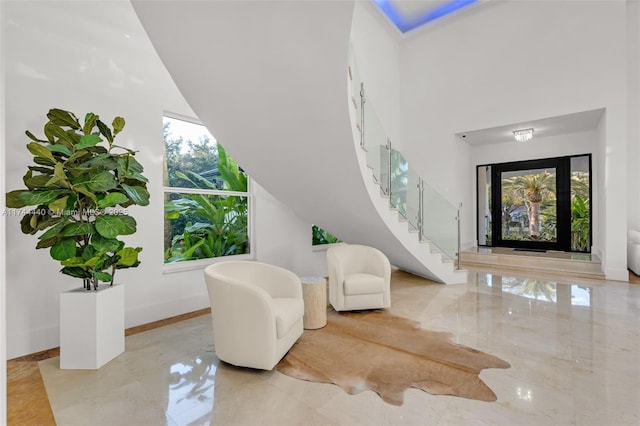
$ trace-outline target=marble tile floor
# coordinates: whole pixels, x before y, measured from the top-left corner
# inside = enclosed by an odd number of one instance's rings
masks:
[[[421,321],[423,328],[450,332],[454,341],[495,355],[511,363],[511,369],[484,369],[479,376],[497,393],[498,401],[489,403],[448,396],[437,396],[413,389],[406,391],[404,406],[396,407],[385,403],[372,391],[350,396],[334,385],[312,383],[291,378],[276,371],[264,372],[232,367],[218,360],[213,349],[209,314],[126,337],[126,352],[97,371],[59,371],[57,357],[41,361],[39,365],[56,423],[60,425],[443,425],[471,424],[522,425],[640,425],[640,286],[632,283],[582,281],[570,279],[538,279],[483,272],[470,273],[467,284],[443,286],[397,270],[393,276],[391,313]]]

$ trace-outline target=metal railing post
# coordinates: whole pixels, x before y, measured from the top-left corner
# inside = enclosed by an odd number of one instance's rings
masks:
[[[420,178],[417,185],[418,191],[418,216],[417,221],[419,237],[419,242],[423,241],[423,215],[424,209],[423,205],[424,199],[423,188],[424,190],[424,181]]]
[[[456,269],[459,270],[460,268],[460,248],[461,244],[460,229],[460,208],[462,207],[462,203],[460,203],[457,212],[456,220],[457,222],[457,241],[456,262]]]
[[[388,185],[387,190],[387,194],[389,197],[389,204],[392,205],[391,200],[391,163],[392,162],[391,155],[391,141],[388,137],[387,140],[386,148],[387,154],[387,159],[386,157],[388,168],[388,172],[387,181]]]
[[[361,82],[361,88],[360,92],[361,100],[361,123],[360,121],[361,129],[361,136],[360,145],[363,149],[365,146],[365,102],[366,104],[365,93],[364,84],[365,83]]]

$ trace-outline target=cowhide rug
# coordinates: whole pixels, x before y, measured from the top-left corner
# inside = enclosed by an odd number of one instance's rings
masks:
[[[402,405],[404,390],[413,387],[434,394],[446,394],[484,401],[496,401],[496,394],[477,376],[483,368],[509,368],[510,364],[494,356],[451,342],[451,333],[430,331],[421,328],[417,322],[381,311],[342,313],[329,311],[327,326],[317,330],[305,330],[301,337],[277,366],[277,370],[292,377],[310,381],[336,384],[349,394],[357,394],[366,390],[373,390],[385,401],[394,405]]]

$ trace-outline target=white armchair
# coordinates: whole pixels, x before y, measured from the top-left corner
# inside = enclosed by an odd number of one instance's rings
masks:
[[[336,311],[356,310],[386,308],[391,307],[390,292],[390,276],[391,270],[389,261],[383,253],[372,247],[342,243],[332,246],[327,251],[327,259],[329,279],[329,299],[331,304]]]
[[[640,275],[640,232],[633,230],[628,230],[627,253],[627,258],[628,268],[632,271],[637,275]]]
[[[287,352],[302,334],[304,308],[301,281],[294,273],[279,267],[263,263],[248,261],[227,261],[208,266],[205,270],[205,278],[211,306],[215,349],[217,355],[221,360],[234,365],[266,370],[271,370]]]

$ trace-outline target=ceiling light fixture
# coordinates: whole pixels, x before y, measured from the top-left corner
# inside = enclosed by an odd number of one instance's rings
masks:
[[[513,131],[514,136],[517,142],[525,142],[531,140],[533,136],[534,129],[533,128],[530,128],[526,129],[522,129]]]

